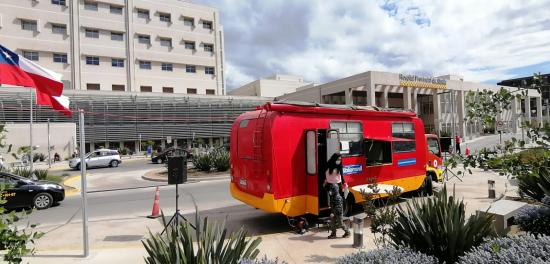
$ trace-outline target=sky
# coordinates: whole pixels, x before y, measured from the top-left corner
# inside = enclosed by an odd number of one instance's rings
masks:
[[[319,84],[371,70],[431,76],[450,74],[461,75],[467,81],[495,83],[501,80],[531,75],[535,72],[550,73],[550,0],[523,1],[507,0],[482,1],[476,0],[431,1],[411,0],[245,0],[193,0],[192,2],[209,5],[219,9],[225,40],[226,80],[228,90],[234,89],[254,80],[276,74],[287,74],[303,76],[305,80]]]

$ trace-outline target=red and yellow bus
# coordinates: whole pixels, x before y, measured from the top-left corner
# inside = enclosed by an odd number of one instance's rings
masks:
[[[309,214],[318,215],[328,207],[327,195],[322,186],[325,179],[326,162],[331,155],[338,152],[342,155],[343,175],[350,188],[350,193],[346,200],[346,207],[364,201],[360,190],[369,191],[367,186],[374,178],[382,192],[398,187],[402,192],[421,190],[431,192],[432,181],[431,174],[427,174],[427,146],[423,123],[414,113],[406,111],[391,111],[365,107],[311,104],[305,103],[266,103],[253,111],[241,114],[232,125],[230,137],[230,171],[231,175],[230,190],[233,197],[249,205],[267,212],[276,212],[291,217]]]

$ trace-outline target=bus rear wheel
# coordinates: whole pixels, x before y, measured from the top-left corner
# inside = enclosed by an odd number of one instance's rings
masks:
[[[425,178],[421,187],[419,190],[420,195],[423,196],[429,196],[433,195],[433,186],[432,175],[429,173],[427,173]]]

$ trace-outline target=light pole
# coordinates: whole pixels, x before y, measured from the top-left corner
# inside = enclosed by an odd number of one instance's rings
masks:
[[[451,151],[452,151],[456,150],[455,139],[455,126],[454,107],[454,93],[451,91],[447,91],[445,92],[437,93],[437,95],[446,94],[450,94],[449,101],[450,99],[451,109],[451,123],[452,121],[451,130],[451,147],[450,145]]]
[[[50,136],[50,120],[48,117],[47,122],[47,136],[48,140],[47,144],[48,150],[48,168],[51,168],[51,156],[50,141],[51,137]]]

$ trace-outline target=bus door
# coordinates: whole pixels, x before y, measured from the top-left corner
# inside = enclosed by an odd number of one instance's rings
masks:
[[[318,213],[323,210],[329,209],[328,198],[327,193],[323,186],[326,177],[325,173],[328,159],[335,153],[340,153],[340,148],[339,135],[337,130],[317,129],[319,130],[310,130],[306,131],[307,144],[306,148],[307,158],[307,171],[308,177],[317,176],[315,180],[308,180],[308,193],[317,195],[317,210],[310,210],[311,213]]]

